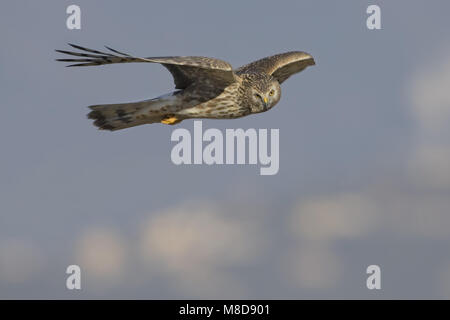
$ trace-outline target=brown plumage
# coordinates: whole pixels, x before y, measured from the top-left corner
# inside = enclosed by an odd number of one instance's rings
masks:
[[[100,105],[89,106],[92,111],[87,115],[99,129],[114,131],[143,124],[154,123],[175,124],[185,119],[196,118],[229,119],[242,117],[254,113],[265,112],[277,104],[281,96],[280,84],[292,75],[301,71],[307,67],[315,64],[313,57],[305,52],[294,51],[275,55],[250,63],[235,70],[226,62],[218,59],[203,57],[152,57],[144,58],[134,57],[110,48],[106,47],[111,53],[94,50],[75,45],[68,44],[82,52],[55,50],[61,53],[78,57],[69,59],[56,59],[65,62],[76,62],[68,66],[90,66],[119,63],[139,62],[158,63],[166,67],[173,77],[177,91],[157,98],[131,103]]]

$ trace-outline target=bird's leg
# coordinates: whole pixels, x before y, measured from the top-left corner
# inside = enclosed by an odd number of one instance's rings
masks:
[[[167,116],[161,120],[161,123],[169,125],[173,125],[178,123],[182,121],[183,120],[178,118],[174,115],[169,115]]]

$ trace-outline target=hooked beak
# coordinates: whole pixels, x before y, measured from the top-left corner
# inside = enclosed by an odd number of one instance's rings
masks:
[[[268,99],[269,98],[266,97],[262,98],[264,106],[264,109],[267,110],[268,106]]]

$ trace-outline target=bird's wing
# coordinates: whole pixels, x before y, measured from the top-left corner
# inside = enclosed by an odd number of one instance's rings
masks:
[[[290,77],[290,76],[303,70],[307,67],[315,64],[314,58],[308,53],[298,51],[294,51],[270,56],[243,66],[236,70],[237,74],[257,72],[264,72],[276,78],[280,84]]]
[[[179,56],[167,57],[150,57],[146,58],[134,57],[108,47],[105,47],[113,53],[103,52],[86,48],[72,44],[68,44],[82,52],[77,52],[61,50],[56,50],[57,52],[81,58],[61,59],[56,59],[57,61],[68,62],[76,62],[76,64],[69,65],[69,67],[78,66],[92,66],[108,64],[138,62],[159,63],[166,67],[172,74],[177,89],[184,89],[194,83],[200,83],[204,85],[224,88],[237,80],[230,64],[224,61],[218,59],[203,57],[183,57]]]

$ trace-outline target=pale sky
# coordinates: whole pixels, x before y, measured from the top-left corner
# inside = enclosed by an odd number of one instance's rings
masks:
[[[450,285],[450,76],[449,1],[437,1],[216,1],[2,1],[0,3],[0,94],[3,114],[0,120],[0,298],[263,298],[267,299],[344,298],[450,298]],[[88,105],[134,101],[155,97],[174,89],[170,74],[162,67],[150,64],[131,64],[75,69],[53,60],[60,57],[53,49],[67,49],[68,42],[96,49],[106,45],[137,56],[198,55],[220,58],[236,67],[265,56],[291,50],[305,51],[313,55],[317,64],[283,83],[281,101],[271,111],[235,120],[204,120],[203,128],[280,129],[280,172],[275,176],[259,176],[259,166],[175,166],[170,159],[172,126],[147,125],[112,133],[97,131],[86,117]],[[67,265],[78,264],[82,270],[82,291],[68,291],[65,286]],[[66,7],[71,4],[79,4],[82,14],[81,30],[66,29]],[[366,7],[371,4],[380,5],[382,30],[366,29]],[[381,290],[366,289],[366,267],[373,264],[381,266]],[[193,120],[186,120],[176,127],[193,130]]]

